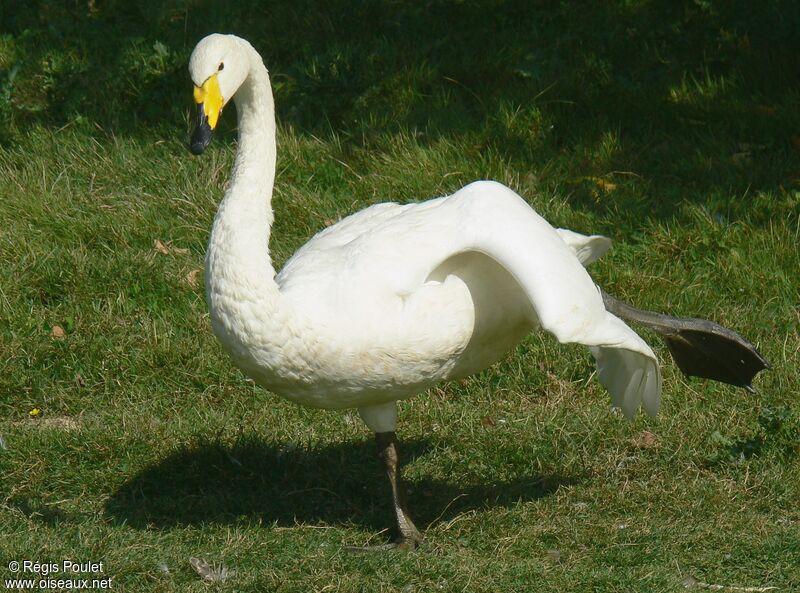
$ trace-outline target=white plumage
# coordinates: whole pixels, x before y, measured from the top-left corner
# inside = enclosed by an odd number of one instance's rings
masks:
[[[605,310],[601,294],[583,267],[607,251],[610,241],[553,228],[510,188],[487,180],[473,183],[449,196],[411,204],[378,204],[350,216],[312,237],[276,275],[269,256],[268,243],[272,218],[271,197],[275,171],[275,133],[274,108],[267,70],[255,50],[244,39],[214,34],[201,41],[193,52],[189,70],[197,88],[216,76],[223,102],[233,99],[237,107],[240,139],[231,182],[215,218],[206,259],[206,289],[214,332],[237,365],[258,382],[281,396],[305,405],[330,409],[357,408],[370,428],[378,433],[395,430],[397,400],[410,397],[441,381],[469,375],[496,361],[533,329],[542,328],[564,343],[575,342],[589,346],[597,361],[599,381],[610,391],[613,403],[631,417],[642,404],[653,415],[659,406],[660,378],[657,360],[649,346],[621,320]]]

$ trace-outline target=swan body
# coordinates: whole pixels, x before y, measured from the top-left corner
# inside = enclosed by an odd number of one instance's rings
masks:
[[[328,409],[358,408],[369,427],[377,432],[395,429],[395,401],[410,397],[441,381],[472,374],[494,363],[533,329],[543,328],[561,341],[588,345],[597,360],[599,381],[611,392],[612,402],[630,416],[642,405],[653,415],[659,406],[660,378],[657,360],[649,346],[628,326],[604,308],[602,296],[583,266],[600,256],[609,247],[608,239],[554,229],[511,189],[494,182],[479,180],[448,196],[411,204],[380,203],[350,216],[315,235],[276,274],[269,257],[268,242],[273,217],[271,201],[276,159],[274,107],[268,74],[259,55],[246,40],[216,33],[199,42],[190,60],[190,74],[202,97],[204,87],[218,87],[222,104],[232,99],[237,107],[240,138],[232,178],[213,225],[206,258],[206,291],[214,333],[237,365],[258,382],[281,396],[304,405]]]

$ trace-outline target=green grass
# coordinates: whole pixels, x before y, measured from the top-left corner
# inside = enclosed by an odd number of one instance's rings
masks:
[[[0,10],[0,483],[0,578],[9,578],[8,560],[102,562],[117,591],[682,591],[685,577],[723,586],[800,590],[800,381],[796,372],[800,361],[800,91],[797,86],[800,10],[795,2],[638,1],[590,2],[291,2],[42,2]],[[664,362],[664,403],[659,417],[627,421],[609,411],[609,397],[595,381],[586,349],[560,346],[546,334],[528,337],[507,359],[468,381],[444,385],[401,405],[401,434],[413,516],[427,533],[424,547],[410,554],[352,556],[342,546],[385,540],[392,522],[389,497],[369,434],[354,414],[301,409],[255,386],[234,369],[211,335],[199,276],[209,226],[236,150],[233,109],[226,111],[220,136],[201,159],[185,150],[191,98],[185,59],[201,35],[216,30],[238,32],[261,50],[274,80],[280,128],[273,253],[278,265],[325,224],[380,200],[408,201],[445,194],[477,178],[493,178],[512,186],[554,224],[613,237],[616,246],[591,272],[608,291],[651,309],[715,319],[752,339],[775,367],[757,378],[758,395],[679,375],[655,335],[645,334]],[[224,584],[205,585],[188,564],[194,556],[236,571]]]

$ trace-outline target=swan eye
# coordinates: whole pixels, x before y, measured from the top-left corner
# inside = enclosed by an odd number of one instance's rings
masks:
[[[218,67],[218,71],[222,71],[224,68],[224,62],[221,62]]]

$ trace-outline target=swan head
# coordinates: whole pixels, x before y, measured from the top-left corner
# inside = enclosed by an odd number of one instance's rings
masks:
[[[197,105],[197,114],[196,125],[190,141],[190,150],[197,155],[201,154],[212,140],[213,134],[224,106],[235,94],[248,76],[250,65],[246,41],[233,35],[211,34],[200,41],[192,52],[189,62],[189,71],[194,87],[194,98]]]

